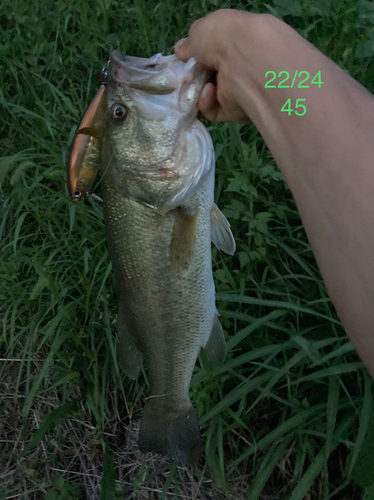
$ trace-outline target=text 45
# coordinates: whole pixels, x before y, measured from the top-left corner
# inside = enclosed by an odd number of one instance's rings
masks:
[[[306,114],[307,109],[305,105],[300,103],[307,100],[305,99],[296,99],[296,102],[295,109],[292,109],[291,104],[291,98],[289,98],[285,103],[281,109],[282,112],[287,112],[289,116],[290,116],[293,111],[298,116],[302,116]]]

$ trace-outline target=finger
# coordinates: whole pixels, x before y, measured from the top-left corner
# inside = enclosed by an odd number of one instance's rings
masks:
[[[216,88],[214,84],[209,81],[204,87],[200,95],[198,102],[198,106],[201,112],[205,115],[210,112],[213,107],[218,104],[216,94]]]
[[[178,58],[184,62],[188,61],[192,56],[191,56],[189,48],[189,39],[187,38],[183,38],[177,42],[174,48],[175,53]]]
[[[210,82],[205,85],[205,86],[199,98],[198,103],[199,110],[203,115],[207,119],[214,122],[225,122],[246,123],[248,120],[248,116],[239,107],[235,105],[223,107],[217,98],[217,86]]]
[[[199,19],[192,24],[189,30],[189,36],[186,38],[178,41],[174,48],[176,54],[178,58],[185,62],[192,57],[201,64],[214,70],[218,69],[216,53],[217,49],[216,45],[213,39],[214,28],[211,22],[207,22],[208,14],[206,17]]]
[[[217,100],[216,91],[216,86],[210,82],[205,85],[205,86],[199,98],[198,102],[198,106],[200,111],[204,116],[206,118],[211,121],[220,121],[216,119],[222,114],[221,106]]]

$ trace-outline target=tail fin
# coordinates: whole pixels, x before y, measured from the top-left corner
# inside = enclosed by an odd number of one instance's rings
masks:
[[[139,443],[139,447],[142,452],[152,451],[161,454],[168,455],[173,459],[189,465],[196,464],[202,451],[202,442],[196,413],[192,406],[187,411],[175,412],[167,412],[154,407],[152,399],[146,403],[143,413],[140,430]]]

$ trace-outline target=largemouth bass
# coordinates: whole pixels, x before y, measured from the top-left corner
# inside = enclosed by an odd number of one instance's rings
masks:
[[[145,403],[140,430],[139,445],[141,451],[154,451],[189,464],[196,462],[202,449],[199,425],[189,397],[189,386],[194,367],[201,348],[205,350],[212,367],[218,366],[225,358],[225,340],[216,309],[211,257],[211,243],[232,255],[235,250],[235,243],[227,220],[214,203],[214,151],[210,135],[202,123],[197,120],[197,100],[206,80],[206,72],[192,59],[185,64],[173,56],[156,55],[149,59],[125,56],[116,50],[112,55],[106,92],[107,119],[102,139],[100,159],[101,163],[105,226],[110,255],[119,290],[119,307],[117,325],[119,361],[128,375],[136,379],[144,359],[151,392]]]

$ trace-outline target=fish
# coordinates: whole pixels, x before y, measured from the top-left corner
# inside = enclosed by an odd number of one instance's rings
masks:
[[[91,102],[78,127],[73,140],[68,167],[68,185],[72,202],[86,199],[92,187],[101,165],[100,159],[101,143],[104,131],[104,127],[106,122],[106,101],[105,84],[102,84]]]
[[[189,386],[196,362],[203,348],[213,370],[225,360],[225,339],[216,306],[211,254],[211,244],[231,255],[235,253],[235,242],[229,222],[214,202],[215,155],[211,137],[207,129],[197,118],[197,100],[207,80],[207,72],[193,59],[182,63],[175,55],[167,56],[158,53],[149,59],[125,55],[114,50],[110,58],[109,75],[105,90],[106,118],[99,155],[101,164],[103,209],[107,243],[118,288],[117,351],[119,363],[130,378],[136,379],[145,364],[151,393],[145,400],[139,434],[139,447],[142,452],[150,451],[166,455],[187,465],[196,464],[204,450],[197,416],[189,397]]]

